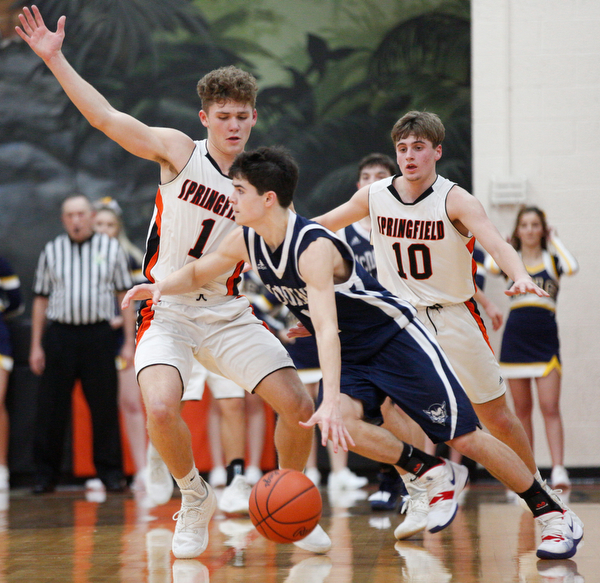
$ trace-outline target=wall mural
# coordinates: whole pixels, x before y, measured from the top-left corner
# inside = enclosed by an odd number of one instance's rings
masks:
[[[176,127],[197,140],[205,136],[197,115],[200,105],[195,89],[198,78],[215,67],[234,64],[252,72],[259,79],[258,122],[248,146],[281,144],[291,150],[300,165],[301,177],[296,203],[298,211],[309,216],[326,211],[354,193],[356,163],[366,154],[376,151],[394,155],[389,133],[394,122],[409,109],[426,109],[438,113],[448,129],[439,172],[471,190],[470,85],[470,3],[466,0],[207,0],[40,0],[37,4],[51,30],[61,14],[67,15],[65,53],[75,68],[115,106],[150,125]],[[58,208],[65,195],[78,191],[94,198],[114,196],[124,210],[124,219],[130,238],[143,247],[157,186],[158,165],[134,158],[90,126],[70,103],[46,67],[21,40],[4,27],[0,55],[0,255],[8,258],[20,275],[27,300],[37,258],[44,243],[61,231]],[[0,8],[13,18],[23,3],[3,2]]]

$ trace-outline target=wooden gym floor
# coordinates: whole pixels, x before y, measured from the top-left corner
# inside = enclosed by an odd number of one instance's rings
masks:
[[[600,484],[575,485],[570,494],[570,505],[586,523],[585,536],[574,559],[563,561],[538,561],[534,554],[540,537],[530,514],[507,500],[503,489],[496,482],[472,485],[452,525],[440,534],[421,536],[395,544],[393,530],[402,518],[395,512],[371,513],[366,497],[376,486],[354,493],[339,492],[330,496],[323,488],[324,516],[321,523],[333,540],[333,547],[327,555],[317,556],[290,545],[277,545],[262,538],[245,519],[227,518],[217,512],[211,524],[209,547],[197,560],[175,560],[170,552],[170,540],[174,525],[172,516],[180,507],[178,492],[167,505],[149,508],[142,498],[136,499],[130,494],[113,494],[94,502],[83,489],[60,490],[53,494],[35,497],[26,490],[14,490],[0,502],[0,582],[145,583],[409,583],[584,583],[600,583]]]

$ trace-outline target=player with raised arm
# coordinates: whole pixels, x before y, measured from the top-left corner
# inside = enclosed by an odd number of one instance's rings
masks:
[[[171,549],[177,558],[195,558],[207,548],[208,525],[216,506],[216,496],[200,476],[194,464],[190,432],[180,413],[180,400],[189,380],[194,356],[208,369],[263,397],[278,414],[275,441],[281,467],[303,471],[309,453],[313,430],[298,423],[313,416],[314,407],[284,347],[253,314],[246,298],[237,294],[243,262],[229,266],[197,288],[164,297],[159,305],[148,305],[140,310],[135,361],[136,370],[146,409],[149,437],[174,477],[182,493],[182,506],[179,512]],[[74,70],[61,51],[65,33],[65,16],[59,18],[56,32],[51,32],[46,26],[36,6],[23,9],[17,33],[46,64],[80,112],[96,128],[136,156],[159,163],[160,183],[148,236],[143,275],[157,283],[177,269],[203,255],[209,255],[235,226],[230,196],[234,189],[227,173],[236,155],[242,152],[257,118],[255,103],[257,87],[253,76],[235,67],[225,67],[206,74],[197,85],[202,104],[199,119],[207,131],[207,140],[195,141],[176,129],[149,126],[116,109]],[[326,442],[328,435],[336,447],[351,440],[342,423],[338,402],[325,402],[316,413]],[[319,525],[308,537],[295,544],[313,552],[327,552],[332,543]]]

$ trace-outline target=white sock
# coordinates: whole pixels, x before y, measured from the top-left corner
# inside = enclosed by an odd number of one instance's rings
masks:
[[[181,490],[193,490],[202,495],[205,491],[204,483],[198,472],[197,468],[193,466],[193,469],[184,477],[179,479],[175,479],[177,484]]]

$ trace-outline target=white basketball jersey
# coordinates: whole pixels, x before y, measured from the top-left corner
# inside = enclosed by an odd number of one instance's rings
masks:
[[[459,233],[446,214],[446,197],[455,184],[439,175],[434,184],[413,203],[403,203],[393,184],[393,176],[371,184],[369,192],[369,205],[372,228],[372,237],[377,265],[378,278],[382,285],[419,309],[437,304],[444,305],[461,303],[471,298],[475,292],[473,250],[475,240],[472,236],[466,237]]]
[[[144,274],[151,282],[159,282],[171,273],[204,254],[214,251],[226,235],[236,227],[229,199],[234,187],[230,178],[221,173],[216,163],[208,154],[206,140],[196,141],[196,146],[187,164],[175,179],[158,187],[154,212],[147,239],[146,253],[144,259]],[[242,261],[233,272],[220,276],[195,292],[177,296],[170,300],[193,305],[214,303],[226,297],[238,294],[237,284],[240,280]]]

